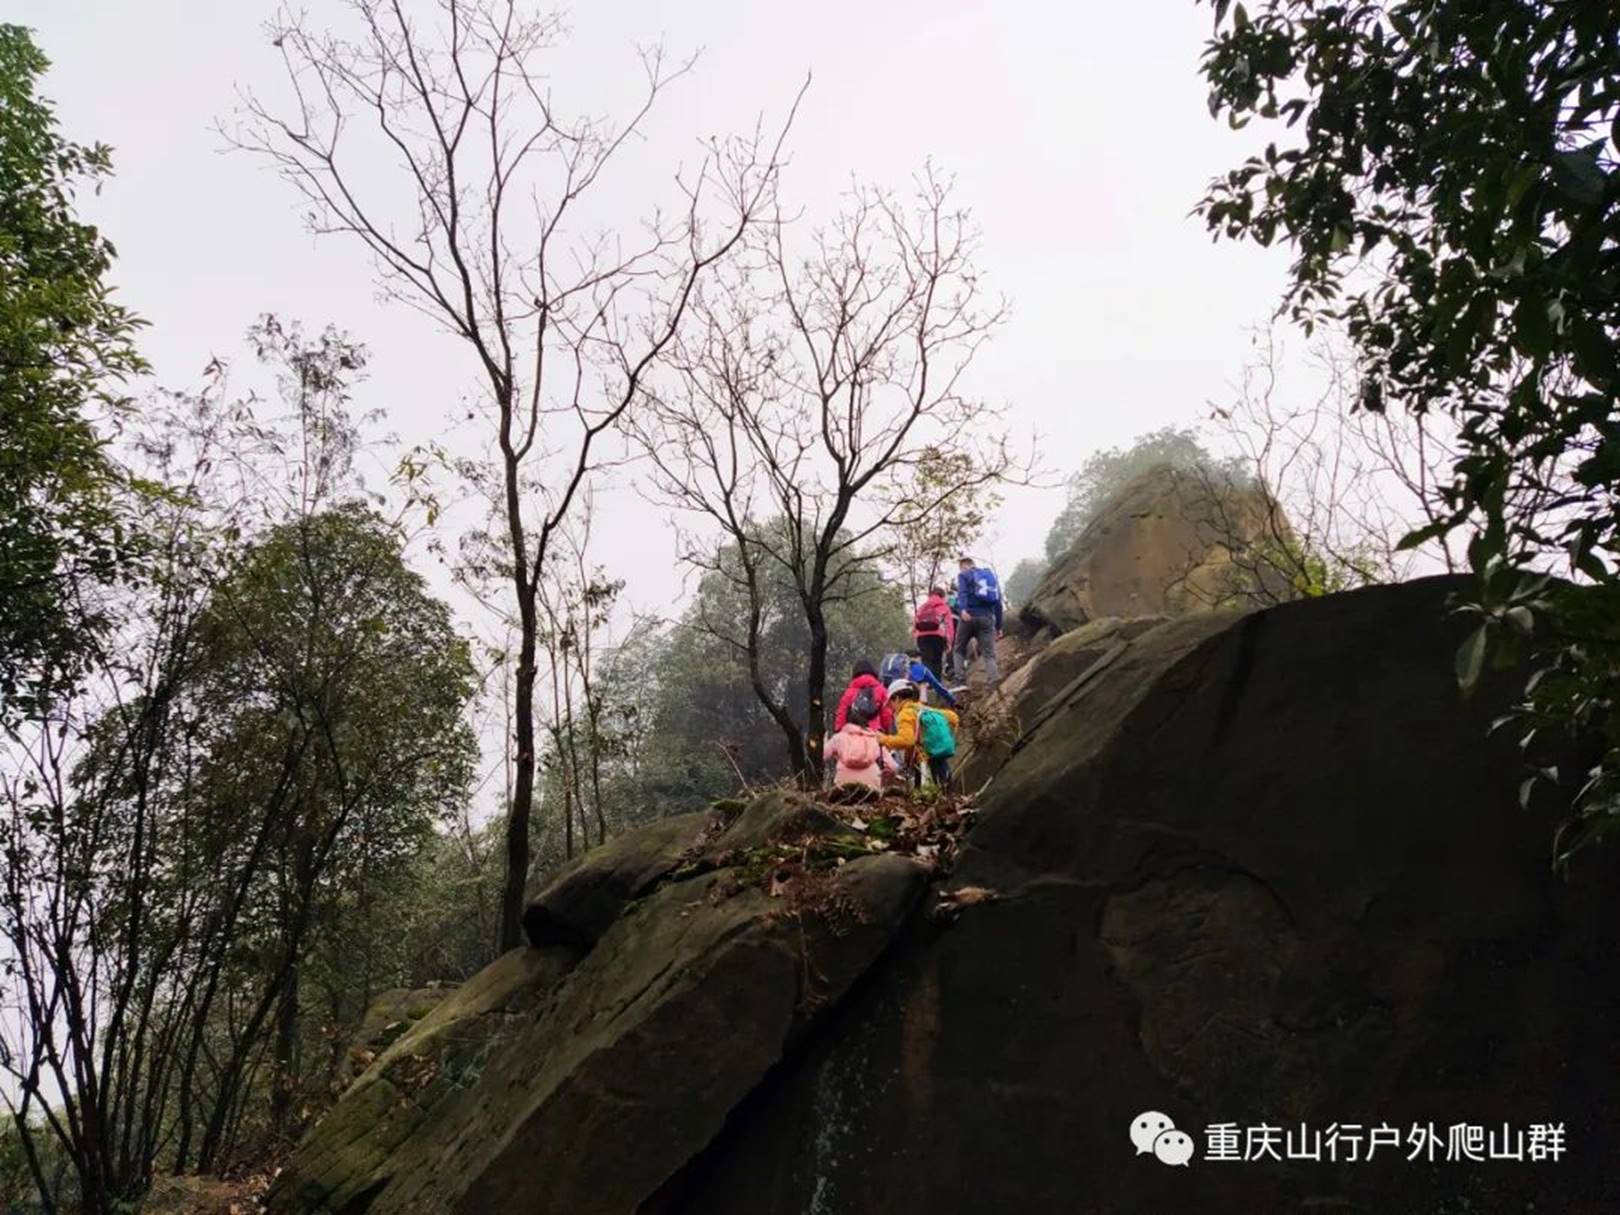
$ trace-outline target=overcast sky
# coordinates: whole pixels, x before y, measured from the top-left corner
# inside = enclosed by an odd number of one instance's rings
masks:
[[[991,4],[966,0],[825,0],[814,6],[739,0],[619,0],[570,9],[571,36],[554,73],[556,96],[596,112],[632,95],[639,78],[635,46],[662,39],[674,54],[702,51],[695,73],[678,84],[650,127],[648,142],[612,185],[623,208],[667,197],[669,176],[699,137],[750,129],[759,113],[779,117],[808,71],[814,79],[791,139],[786,193],[825,219],[850,175],[901,187],[927,158],[952,173],[984,231],[981,265],[991,284],[1012,299],[1013,318],[976,367],[976,389],[1007,406],[1018,433],[1039,432],[1047,466],[1067,473],[1093,451],[1167,424],[1200,421],[1207,400],[1227,396],[1246,356],[1249,327],[1270,315],[1283,284],[1284,254],[1210,241],[1190,211],[1211,175],[1239,161],[1255,140],[1210,120],[1197,67],[1211,12],[1189,0]],[[152,323],[141,342],[162,383],[192,385],[211,355],[241,357],[244,328],[266,309],[315,327],[333,321],[369,345],[373,360],[362,403],[387,409],[391,427],[408,444],[442,434],[476,380],[465,350],[401,308],[378,303],[369,262],[355,243],[308,235],[290,189],[247,156],[225,153],[211,123],[232,113],[239,85],[273,91],[281,68],[259,27],[271,6],[250,0],[213,4],[167,0],[10,0],[8,14],[33,26],[53,66],[45,84],[68,137],[114,145],[116,177],[89,207],[121,252],[114,274],[125,300]],[[668,524],[622,488],[598,529],[599,559],[626,578],[639,607],[667,602],[679,588]],[[1062,493],[1051,489],[1011,493],[987,554],[1004,570],[1038,551]],[[337,0],[307,0],[317,23]]]

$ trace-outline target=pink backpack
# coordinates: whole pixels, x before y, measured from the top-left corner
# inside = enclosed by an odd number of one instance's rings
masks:
[[[839,759],[843,767],[853,771],[861,771],[878,762],[880,751],[877,736],[868,732],[859,733],[844,731],[840,736]]]

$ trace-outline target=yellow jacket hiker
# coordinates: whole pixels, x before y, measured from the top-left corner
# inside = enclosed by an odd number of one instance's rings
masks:
[[[948,787],[950,779],[950,759],[955,753],[955,735],[960,726],[959,714],[949,709],[921,704],[916,686],[909,681],[898,680],[889,686],[889,700],[895,711],[895,733],[881,735],[878,741],[882,747],[909,753],[914,750],[927,759],[930,772],[935,782],[942,790]],[[943,734],[935,730],[932,748],[924,739],[931,731],[924,728],[921,718],[923,712],[939,715],[948,727],[948,746],[939,745]]]

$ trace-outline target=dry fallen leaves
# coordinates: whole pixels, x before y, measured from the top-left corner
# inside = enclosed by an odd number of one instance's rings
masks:
[[[942,891],[937,899],[933,913],[935,918],[943,920],[954,919],[964,907],[995,901],[1000,897],[999,892],[986,887],[969,885],[954,890]]]

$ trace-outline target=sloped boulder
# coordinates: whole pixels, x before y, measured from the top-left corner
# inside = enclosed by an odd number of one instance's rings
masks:
[[[530,901],[524,916],[524,929],[531,944],[537,947],[560,944],[586,950],[618,919],[625,906],[648,892],[699,847],[715,826],[716,811],[710,810],[665,818],[619,835],[571,862]]]
[[[1462,582],[1440,579],[1282,606],[1234,621],[1192,616],[1156,628],[1054,710],[993,782],[951,885],[974,893],[948,922],[919,921],[881,968],[826,1022],[795,1067],[781,1070],[647,1212],[714,1215],[889,1212],[1606,1211],[1619,1209],[1620,1102],[1611,1080],[1620,1064],[1620,971],[1613,966],[1612,925],[1620,909],[1615,857],[1594,857],[1566,883],[1549,868],[1550,821],[1517,806],[1515,749],[1487,729],[1508,688],[1461,701],[1450,669],[1458,635],[1445,600]],[[1398,1127],[1402,1147],[1375,1160],[1208,1160],[1209,1128],[1231,1123],[1245,1152],[1250,1128],[1287,1129],[1309,1153],[1312,1132],[1367,1137],[1374,1126]],[[1504,1128],[1520,1135],[1536,1124],[1561,1126],[1568,1148],[1556,1161],[1446,1159],[1451,1125]],[[1127,1128],[1145,1110],[1161,1111],[1192,1135],[1198,1156],[1182,1169],[1135,1152]],[[1408,1161],[1412,1128],[1437,1127],[1439,1157]]]
[[[773,790],[754,799],[734,818],[707,838],[701,859],[710,866],[727,864],[778,840],[806,835],[828,835],[842,830],[842,824],[811,799],[791,791]]]
[[[1048,705],[1102,664],[1113,661],[1136,638],[1166,622],[1167,617],[1153,616],[1128,619],[1106,617],[1088,622],[1043,646],[1034,656],[1003,679],[992,692],[972,705],[971,742],[957,763],[957,775],[965,788],[978,789],[990,780],[1039,721]]]
[[[1067,552],[1051,565],[1019,616],[1026,633],[1063,634],[1098,618],[1170,615],[1283,601],[1291,597],[1288,584],[1262,559],[1267,547],[1290,542],[1293,534],[1278,504],[1261,487],[1235,484],[1221,475],[1160,465],[1133,479],[1108,501]]]
[[[768,844],[824,828],[806,799],[774,794],[759,799],[715,835],[730,842],[711,860],[688,846],[670,854],[663,879],[625,906],[583,956],[563,944],[512,951],[395,1044],[303,1142],[271,1194],[271,1211],[358,1215],[362,1212],[633,1211],[717,1135],[730,1111],[794,1048],[819,1013],[836,1004],[886,947],[924,891],[928,870],[914,860],[880,853],[855,858],[832,872],[810,902],[769,896],[756,875],[720,862],[744,864]],[[478,993],[523,995],[521,1017],[481,1019]],[[654,832],[663,856],[686,833]],[[627,1155],[597,1150],[610,1140],[625,1145]],[[613,855],[628,859],[639,849],[622,845]]]
[[[707,810],[661,819],[624,833],[570,863],[529,902],[524,915],[525,933],[535,947],[562,944],[585,952],[617,921],[624,909],[679,871],[686,877],[697,876],[789,834],[824,833],[837,830],[840,825],[807,798],[785,790],[772,790],[747,802],[721,802]]]
[[[400,988],[384,990],[372,999],[351,1042],[350,1051],[351,1063],[362,1071],[372,1060],[452,994],[456,988],[455,983],[434,983],[418,988]]]
[[[1620,1099],[1611,1080],[1620,1068],[1620,969],[1613,965],[1612,925],[1620,915],[1620,862],[1600,852],[1564,881],[1548,866],[1551,814],[1517,805],[1518,754],[1489,724],[1514,692],[1510,677],[1463,701],[1451,671],[1460,629],[1446,602],[1463,580],[1434,579],[1232,615],[1207,612],[1165,620],[1045,696],[985,794],[952,874],[940,879],[900,856],[872,856],[846,863],[816,908],[793,908],[741,874],[759,846],[724,848],[677,867],[621,912],[464,1085],[378,1157],[382,1142],[360,1122],[368,1182],[322,1193],[307,1162],[342,1157],[357,1122],[321,1123],[277,1188],[275,1211],[637,1213],[641,1215],[876,1215],[895,1211],[970,1212],[1609,1211],[1620,1209]],[[1482,1160],[1469,1129],[1560,1129],[1558,1159]],[[1136,1152],[1128,1128],[1148,1109],[1174,1120],[1197,1150],[1184,1168]],[[734,824],[738,841],[817,830],[803,803],[787,798],[749,808]],[[1252,1154],[1256,1130],[1277,1152],[1231,1162],[1207,1158],[1224,1127]],[[1400,1150],[1364,1158],[1372,1128],[1398,1131]],[[1408,1159],[1417,1129],[1437,1130],[1438,1156]],[[1362,1145],[1354,1161],[1319,1146],[1330,1132]]]
[[[272,1211],[360,1212],[404,1165],[413,1145],[431,1137],[460,1097],[478,1084],[491,1057],[499,1053],[577,960],[575,951],[556,946],[545,949],[515,948],[444,997],[387,1046],[299,1146],[269,1196]]]

